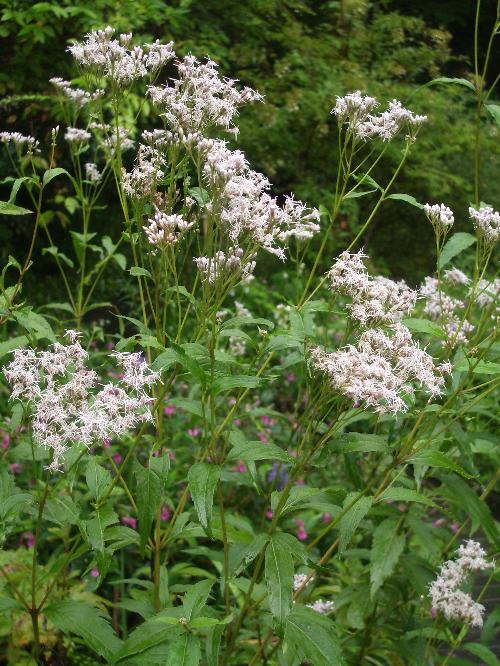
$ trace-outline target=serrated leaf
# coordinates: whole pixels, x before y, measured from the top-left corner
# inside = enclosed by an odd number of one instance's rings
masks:
[[[198,666],[201,656],[201,652],[200,641],[198,637],[189,633],[184,633],[172,645],[167,659],[166,666]]]
[[[430,321],[426,319],[416,318],[407,318],[403,320],[403,324],[412,331],[419,333],[427,334],[431,335],[440,339],[445,339],[446,335],[440,326],[435,323]]]
[[[342,518],[339,523],[340,540],[339,545],[339,553],[342,554],[346,549],[351,539],[360,523],[372,506],[372,497],[363,496],[352,506],[351,506]],[[343,506],[346,507],[357,497],[357,493],[349,493],[345,498]]]
[[[70,600],[63,600],[51,604],[44,609],[44,614],[63,634],[76,634],[82,638],[86,646],[109,661],[114,655],[120,649],[122,642],[114,633],[108,619],[101,610],[82,601]]]
[[[295,463],[294,459],[281,449],[272,443],[265,444],[259,441],[245,441],[243,442],[238,442],[230,451],[227,457],[228,460],[259,461],[260,460],[276,460],[288,463]]]
[[[141,624],[131,632],[119,651],[115,653],[112,663],[115,664],[119,663],[124,659],[135,655],[139,655],[153,647],[174,639],[177,639],[181,630],[177,618],[174,626],[169,626],[163,623],[158,622],[160,615]],[[141,663],[137,661],[133,663]]]
[[[478,362],[475,358],[467,359],[463,357],[455,364],[455,369],[459,371],[470,371],[476,374],[496,375],[500,374],[500,363],[489,361],[479,360]]]
[[[188,472],[188,485],[200,523],[211,537],[211,522],[213,506],[213,500],[215,489],[220,477],[221,469],[215,465],[200,462],[193,465]]]
[[[43,179],[43,185],[46,185],[57,176],[64,174],[68,176],[71,180],[71,176],[66,169],[60,167],[56,167],[48,170],[44,172]]]
[[[252,562],[262,550],[266,544],[268,539],[267,535],[262,534],[258,534],[252,541],[251,543],[243,545],[237,544],[231,546],[229,556],[229,576],[238,576],[248,564]]]
[[[0,201],[0,215],[18,216],[22,215],[31,214],[34,212],[33,211],[5,201]]]
[[[286,653],[290,650],[292,655],[306,660],[315,666],[343,666],[344,662],[336,633],[335,626],[332,620],[303,605],[296,603],[286,621],[285,635]]]
[[[386,439],[384,436],[365,433],[349,432],[335,436],[331,442],[332,445],[342,453],[363,452],[374,452],[387,453],[389,449]]]
[[[13,598],[2,595],[0,598],[0,613],[7,612],[11,610],[15,610],[24,609],[21,603]]]
[[[392,487],[383,492],[379,497],[377,501],[414,502],[424,504],[430,506],[436,506],[435,503],[424,495],[414,490],[400,487]]]
[[[492,544],[497,548],[499,539],[499,531],[496,523],[491,513],[489,506],[478,498],[472,488],[460,478],[449,476],[446,480],[442,490],[443,494],[454,502],[459,508],[463,508],[474,524],[481,527]]]
[[[25,308],[14,313],[14,316],[19,324],[38,339],[47,339],[52,342],[56,342],[56,337],[48,321],[41,315],[32,311],[30,308]]]
[[[129,274],[134,277],[147,277],[151,279],[153,278],[153,277],[150,271],[144,268],[138,266],[134,266],[129,269]]]
[[[387,196],[386,199],[390,199],[403,201],[419,209],[423,209],[423,204],[419,203],[413,196],[407,194],[401,193],[396,193]]]
[[[154,518],[159,508],[162,499],[162,495],[169,467],[169,459],[167,455],[159,457],[150,457],[148,467],[146,468],[138,464],[134,470],[137,483],[136,490],[141,553],[144,553],[145,547],[150,533]]]
[[[457,473],[466,478],[472,478],[472,475],[470,474],[452,459],[443,453],[437,451],[422,450],[405,461],[412,464],[423,464],[428,466],[431,468],[440,468],[449,469]]]
[[[268,594],[269,604],[271,612],[279,627],[283,627],[286,619],[290,612],[292,607],[293,591],[293,576],[294,572],[293,559],[291,553],[274,534],[268,542],[265,553],[265,577]]]
[[[217,395],[224,391],[231,390],[235,388],[256,388],[262,383],[262,379],[254,376],[240,375],[222,377],[214,381],[210,388],[210,394]]]
[[[438,261],[438,267],[442,268],[449,263],[450,260],[462,252],[476,242],[476,237],[471,234],[463,232],[458,232],[451,237],[444,246]]]
[[[205,606],[212,587],[214,583],[210,580],[203,580],[191,586],[185,594],[183,598],[183,615],[189,620],[198,615]]]
[[[118,517],[110,505],[107,504],[95,511],[95,516],[85,522],[88,541],[93,549],[104,553],[105,539],[105,529],[118,521]]]
[[[393,572],[405,545],[405,537],[398,532],[399,519],[393,518],[388,518],[378,525],[374,532],[371,552],[370,557],[370,568],[371,596],[373,597],[384,582]]]
[[[22,335],[23,336],[17,336],[5,341],[0,343],[0,358],[18,348],[23,347],[29,342],[26,336]]]
[[[108,486],[111,482],[111,476],[108,470],[102,467],[95,458],[91,458],[86,467],[86,479],[87,485],[92,497],[98,501],[101,499]]]

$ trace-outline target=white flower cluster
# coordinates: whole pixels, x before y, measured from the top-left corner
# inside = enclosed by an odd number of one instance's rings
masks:
[[[68,49],[79,64],[92,69],[97,75],[108,77],[120,86],[126,86],[135,80],[142,78],[148,74],[152,76],[166,63],[173,59],[175,55],[173,49],[173,43],[162,44],[157,41],[147,45],[131,47],[132,34],[121,34],[118,39],[114,39],[115,30],[109,26],[102,30],[95,31],[86,35],[84,42],[72,45]]]
[[[293,588],[294,592],[296,592],[300,589],[302,588],[308,583],[312,581],[308,574],[303,573],[301,574],[294,574],[293,583]]]
[[[451,286],[460,286],[467,285],[471,282],[468,276],[460,270],[456,268],[452,268],[444,271],[443,278],[445,282]]]
[[[381,276],[373,277],[368,274],[363,260],[367,256],[361,251],[354,254],[345,251],[339,257],[328,273],[333,290],[344,295],[350,296],[352,301],[348,308],[352,319],[364,327],[376,324],[392,324],[400,320],[414,309],[417,298],[417,292],[409,288],[404,281],[396,282]]]
[[[68,127],[65,133],[65,138],[67,142],[74,143],[84,143],[89,141],[92,135],[87,131],[83,129]]]
[[[150,243],[156,247],[174,246],[177,243],[181,234],[195,226],[196,221],[187,222],[180,214],[168,214],[162,211],[155,205],[155,211],[154,218],[148,218],[149,226],[144,226],[143,228]]]
[[[420,293],[426,300],[424,311],[431,319],[439,323],[446,334],[448,341],[453,341],[455,345],[467,343],[469,334],[471,334],[475,327],[465,318],[462,322],[463,317],[459,314],[465,307],[465,303],[461,300],[445,293],[439,287],[439,282],[436,278],[430,277],[426,277],[424,283],[420,289]],[[450,278],[445,278],[448,282]]]
[[[203,173],[207,184],[214,193],[220,213],[220,221],[232,241],[237,243],[243,236],[260,247],[284,260],[285,256],[284,249],[277,242],[285,243],[293,236],[301,240],[308,239],[319,231],[319,214],[316,209],[308,210],[302,202],[296,201],[291,197],[286,197],[283,206],[279,205],[276,199],[269,194],[270,183],[263,175],[250,169],[242,152],[229,150],[224,141],[206,139],[200,143],[199,148],[205,160]]]
[[[100,182],[102,178],[102,173],[98,169],[96,163],[85,163],[85,175],[86,179],[90,181],[92,184],[96,184]]]
[[[500,278],[497,278],[491,281],[483,279],[479,281],[475,295],[475,301],[479,306],[484,308],[489,306],[494,303],[498,302],[500,298]],[[500,302],[496,308],[500,308]]]
[[[477,210],[472,207],[469,208],[469,215],[473,222],[474,227],[479,236],[482,238],[486,245],[493,245],[500,239],[500,213],[496,211],[490,206],[485,206]]]
[[[127,172],[124,168],[122,171],[123,187],[126,194],[132,198],[140,198],[150,196],[155,192],[158,181],[163,177],[164,173],[162,169],[165,163],[165,158],[158,150],[147,145],[141,144],[138,151],[135,164],[131,172]]]
[[[481,571],[494,566],[485,559],[486,553],[478,542],[470,540],[458,548],[456,559],[446,561],[439,571],[439,575],[429,588],[429,595],[431,599],[433,608],[442,613],[447,620],[460,620],[477,627],[482,627],[484,607],[472,599],[470,595],[463,592],[460,588],[469,573],[477,571]]]
[[[313,348],[311,352],[312,366],[327,376],[333,389],[353,401],[355,405],[363,404],[378,413],[397,413],[408,409],[404,397],[414,395],[414,382],[433,397],[441,394],[444,383],[443,374],[448,368],[435,366],[432,358],[426,351],[419,348],[412,338],[411,332],[399,322],[388,327],[387,333],[381,329],[369,329],[363,332],[356,345],[351,345],[329,354],[320,348]]]
[[[424,211],[438,236],[445,236],[454,224],[454,215],[452,210],[443,203],[432,205],[428,203],[424,205]]]
[[[151,86],[148,91],[153,103],[163,111],[162,115],[174,134],[184,140],[201,139],[204,132],[211,127],[229,128],[238,108],[247,103],[262,99],[260,94],[247,87],[240,90],[236,87],[236,81],[218,76],[217,64],[210,60],[201,63],[192,55],[188,55],[176,63],[178,76],[170,86]]]
[[[230,247],[227,254],[221,251],[216,252],[214,256],[210,257],[203,256],[194,258],[195,263],[202,276],[202,280],[207,280],[211,284],[226,279],[232,275],[239,275],[242,281],[249,281],[255,268],[256,263],[251,256],[247,261],[243,261],[243,249],[238,247]]]
[[[26,147],[28,151],[32,152],[36,151],[39,145],[39,141],[34,138],[34,137],[17,132],[0,132],[0,142],[6,144],[13,143],[17,148]]]
[[[90,102],[99,98],[105,92],[102,90],[97,90],[92,93],[89,92],[80,88],[73,88],[70,82],[58,77],[54,77],[50,79],[50,81],[60,93],[66,97],[69,101],[79,108],[83,107]]]
[[[46,351],[38,353],[31,349],[18,349],[14,351],[14,358],[4,369],[4,373],[12,388],[11,398],[27,401],[32,409],[33,436],[37,443],[52,450],[53,456],[49,469],[54,472],[61,469],[61,459],[71,443],[82,443],[89,447],[95,442],[125,433],[141,422],[151,420],[149,388],[158,378],[158,374],[151,371],[139,354],[115,353],[114,356],[123,373],[119,382],[100,386],[98,374],[84,366],[88,355],[78,341],[78,332],[66,331],[70,342],[66,345],[55,343]]]
[[[326,615],[330,613],[334,610],[335,605],[333,601],[326,601],[319,599],[306,606],[321,614]]]
[[[349,129],[358,139],[367,140],[378,138],[384,141],[388,141],[394,138],[400,131],[405,130],[412,139],[419,128],[428,117],[415,114],[401,105],[400,101],[394,99],[390,102],[387,110],[377,115],[370,114],[372,110],[378,106],[378,101],[374,98],[363,95],[359,90],[342,97],[337,97],[336,104],[331,113],[335,115],[340,125],[347,124]]]

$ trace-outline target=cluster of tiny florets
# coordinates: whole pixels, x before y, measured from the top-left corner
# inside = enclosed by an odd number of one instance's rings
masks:
[[[73,104],[78,108],[82,108],[90,102],[96,100],[105,92],[101,90],[97,90],[91,93],[78,87],[72,87],[71,83],[59,77],[54,77],[49,80],[59,92]]]
[[[180,215],[175,213],[169,214],[165,213],[155,206],[155,213],[153,217],[148,219],[149,225],[143,227],[150,244],[158,248],[175,245],[178,241],[181,234],[195,226],[196,221],[187,221]]]
[[[331,286],[335,292],[351,297],[352,301],[348,308],[351,318],[363,327],[375,324],[392,324],[400,320],[414,309],[417,298],[417,292],[409,288],[404,281],[396,282],[381,276],[374,277],[370,276],[363,261],[366,256],[362,251],[354,254],[345,251],[339,257],[328,273]]]
[[[337,97],[336,105],[332,110],[340,125],[346,124],[358,139],[367,140],[378,138],[385,142],[394,138],[400,131],[405,130],[413,139],[418,129],[426,120],[426,116],[417,115],[407,109],[397,100],[392,100],[389,104],[387,110],[377,115],[373,115],[371,111],[378,106],[378,101],[374,98],[363,95],[359,90],[342,97]]]
[[[88,34],[83,42],[72,45],[68,49],[76,60],[82,67],[92,69],[97,75],[108,77],[116,84],[120,86],[127,86],[135,80],[142,78],[148,75],[153,76],[160,68],[174,58],[173,43],[162,44],[157,41],[153,43],[140,46],[131,46],[132,34],[120,34],[118,40],[114,38],[115,30],[109,26],[102,30],[95,31]]]
[[[463,621],[473,626],[482,627],[484,607],[472,599],[470,595],[460,590],[460,586],[463,584],[469,573],[483,570],[494,566],[485,559],[486,553],[478,542],[470,540],[458,548],[456,559],[446,561],[439,571],[439,575],[429,588],[429,594],[434,609],[441,612],[447,620],[456,620]]]
[[[424,211],[438,236],[445,236],[454,224],[454,215],[452,210],[444,204],[443,203],[434,205],[428,204],[424,204]]]
[[[165,159],[159,151],[145,144],[141,144],[137,155],[135,164],[131,172],[122,171],[123,189],[128,196],[132,198],[141,198],[150,196],[155,193],[158,182],[164,175],[163,167],[165,163]]]
[[[310,608],[316,612],[324,615],[328,615],[334,610],[335,604],[333,601],[326,601],[319,599],[306,606]]]
[[[432,320],[438,322],[446,334],[448,342],[453,342],[454,345],[466,343],[474,327],[467,319],[462,317],[460,313],[464,310],[465,305],[464,301],[448,294],[444,292],[437,279],[433,277],[426,277],[419,291],[420,295],[425,298],[424,313],[429,316]],[[449,272],[444,281],[451,283],[453,279],[458,279],[462,280],[466,277],[463,273],[458,277],[459,270],[458,273],[452,273],[452,277],[450,281]]]
[[[95,163],[87,163],[84,165],[85,169],[85,178],[93,184],[96,184],[100,182],[102,178],[102,174]]]
[[[87,131],[83,129],[68,127],[65,133],[65,138],[67,142],[74,143],[84,143],[90,140],[92,135]]]
[[[490,206],[486,206],[478,209],[471,207],[469,209],[469,215],[473,222],[474,227],[477,233],[486,245],[493,245],[500,239],[500,213],[496,211]]]
[[[8,132],[0,132],[0,142],[6,144],[6,145],[11,143],[18,149],[22,148],[26,148],[30,152],[35,152],[38,148],[40,142],[33,137],[28,135],[24,135],[19,132]]]
[[[456,268],[452,268],[444,271],[443,276],[444,281],[451,286],[462,286],[470,284],[470,279],[465,273],[460,270]]]
[[[230,247],[227,253],[220,251],[216,252],[213,257],[207,257],[203,256],[194,258],[195,263],[202,276],[202,280],[207,280],[210,284],[230,278],[232,276],[237,276],[243,281],[247,281],[251,279],[256,263],[251,255],[246,261],[244,258],[244,252],[242,248],[238,247]]]
[[[70,445],[80,443],[89,447],[96,442],[126,433],[139,423],[152,419],[150,408],[151,399],[147,391],[158,378],[157,373],[152,372],[140,354],[119,353],[113,354],[121,371],[121,378],[118,382],[100,385],[97,373],[85,367],[88,355],[78,340],[79,334],[74,331],[68,331],[69,344],[54,343],[47,351],[37,352],[31,348],[14,350],[14,358],[4,369],[4,373],[12,388],[11,398],[27,402],[32,418],[33,437],[37,443],[52,451],[51,471],[61,470],[63,456]]]

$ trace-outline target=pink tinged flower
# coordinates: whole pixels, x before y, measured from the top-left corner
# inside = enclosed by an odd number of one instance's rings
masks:
[[[331,522],[331,516],[328,512],[324,512],[322,515],[322,521],[323,523],[327,523]]]
[[[430,610],[430,614],[433,619],[435,619],[437,615],[437,611],[435,607],[432,607]]]
[[[108,437],[104,437],[106,438],[103,438],[102,443],[103,448],[106,449],[110,448],[112,439]]]
[[[168,451],[168,456],[170,460],[175,460],[175,452],[173,451]]]
[[[136,529],[137,527],[137,522],[136,518],[128,516],[123,516],[121,519],[122,524],[123,524],[132,528],[132,529]]]
[[[237,418],[238,419],[234,419],[233,424],[237,427],[239,427],[241,424],[241,419]]]
[[[235,468],[235,471],[239,473],[244,473],[247,471],[245,463],[241,461],[239,461]]]
[[[201,433],[201,431],[197,428],[195,428],[191,429],[191,428],[187,430],[187,434],[191,437],[198,437]]]
[[[118,465],[121,463],[122,459],[122,458],[121,454],[117,453],[118,454],[113,455],[113,459],[116,465]]]
[[[170,512],[167,506],[163,506],[161,512],[160,517],[162,521],[168,521],[170,517]]]
[[[293,373],[286,373],[285,376],[285,380],[289,383],[294,383],[296,380],[296,375]]]
[[[174,406],[169,405],[164,408],[164,413],[166,416],[170,416],[174,414],[175,410]]]
[[[1,448],[3,449],[7,449],[9,445],[10,441],[10,436],[8,433],[4,433],[3,437],[2,438]]]
[[[271,425],[270,424],[271,422],[269,417],[266,415],[262,415],[261,418],[261,423],[265,426]]]
[[[105,348],[109,350],[115,349],[114,348],[114,344],[112,342],[108,342],[107,344],[106,342]]]
[[[297,537],[300,541],[304,541],[307,540],[308,536],[306,530],[305,531],[304,521],[303,521],[299,519],[295,519],[295,522],[297,526],[297,530],[296,533]]]
[[[10,471],[14,474],[18,474],[21,473],[22,469],[22,465],[23,464],[15,462],[17,463],[12,463],[9,467]]]
[[[29,549],[33,548],[35,544],[35,538],[34,534],[30,531],[28,532],[24,532],[20,535],[19,544],[21,545],[25,544],[24,545]]]
[[[99,571],[97,568],[93,568],[90,572],[90,576],[95,579],[99,577]]]
[[[298,478],[295,483],[296,483],[297,486],[304,486],[305,484],[305,482],[303,478]]]
[[[450,527],[451,531],[455,534],[459,531],[460,527],[460,524],[455,522],[453,523],[452,523]]]
[[[263,443],[267,444],[268,443],[268,439],[265,433],[261,432],[258,432],[257,435],[258,439]]]
[[[436,528],[440,528],[443,524],[444,523],[444,519],[438,519],[433,522],[433,526]]]
[[[273,517],[273,512],[271,510],[267,510],[265,515],[268,520],[271,520]]]

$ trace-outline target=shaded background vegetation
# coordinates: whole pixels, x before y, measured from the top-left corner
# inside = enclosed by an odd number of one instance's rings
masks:
[[[2,129],[23,129],[42,139],[57,121],[49,78],[54,75],[72,78],[72,60],[66,52],[68,41],[109,23],[121,31],[133,31],[141,39],[175,40],[177,52],[208,56],[219,62],[222,72],[263,92],[266,101],[244,111],[238,145],[247,153],[253,167],[263,171],[273,183],[276,193],[290,192],[316,206],[331,204],[337,151],[337,127],[330,113],[336,96],[358,88],[385,101],[396,97],[430,118],[394,190],[411,194],[422,202],[443,201],[455,210],[458,228],[467,228],[467,209],[472,190],[474,94],[462,86],[421,86],[439,76],[463,77],[473,81],[473,43],[475,3],[467,0],[333,0],[329,1],[307,0],[118,0],[35,2],[28,0],[0,0],[0,112]],[[435,261],[432,231],[416,208],[402,208],[401,202],[385,202],[365,244],[380,269],[415,284],[432,271]],[[487,130],[483,134],[484,201],[499,208],[500,169],[497,157],[498,130],[491,118],[483,118]],[[325,266],[354,233],[368,199],[354,199],[346,203],[325,254]],[[45,219],[58,243],[64,247],[73,216],[78,214],[69,191],[55,191],[51,209]],[[0,226],[1,261],[9,254],[23,256],[30,234],[25,222],[5,218]],[[480,23],[481,42],[484,46],[496,13],[496,0],[483,0]],[[374,178],[384,184],[399,158],[397,144],[390,147]],[[50,262],[40,255],[29,278],[34,282],[43,277],[49,287],[57,292],[57,281],[51,283]],[[102,224],[119,227],[119,214],[113,215],[111,191],[107,210],[102,211]],[[107,287],[119,288],[120,273],[108,276]],[[146,109],[142,122],[153,125],[155,120]],[[498,71],[498,58],[494,56],[489,78]],[[263,270],[273,274],[272,258]],[[9,166],[0,162],[2,177]]]

